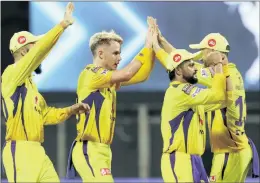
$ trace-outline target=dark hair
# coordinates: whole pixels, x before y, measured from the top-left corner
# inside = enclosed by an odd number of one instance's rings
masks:
[[[170,81],[173,81],[174,80],[176,76],[175,73],[175,69],[174,69],[170,72],[168,72],[168,74]]]
[[[228,45],[227,44],[226,49],[228,51],[230,51],[230,46]],[[228,57],[229,52],[222,52],[224,54]]]

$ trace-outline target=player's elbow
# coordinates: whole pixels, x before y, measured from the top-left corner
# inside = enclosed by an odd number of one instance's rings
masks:
[[[119,72],[115,72],[112,76],[111,82],[114,83],[122,82],[126,82],[130,80],[133,76],[133,73],[132,73],[128,71],[117,71]]]
[[[123,73],[122,78],[122,79],[124,82],[128,81],[133,77],[133,73],[128,71],[127,71]]]
[[[148,76],[143,76],[145,77],[141,78],[140,82],[144,82],[148,80],[150,76],[151,75],[146,75]]]

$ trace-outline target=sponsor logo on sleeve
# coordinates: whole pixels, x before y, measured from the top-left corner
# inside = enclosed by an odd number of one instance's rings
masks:
[[[193,92],[192,97],[194,97],[203,89],[201,88],[195,88],[197,89]]]
[[[100,172],[102,176],[111,175],[111,172],[109,168],[102,168],[101,167]]]
[[[187,94],[189,95],[194,87],[196,86],[191,84],[187,84],[183,87],[182,91]]]

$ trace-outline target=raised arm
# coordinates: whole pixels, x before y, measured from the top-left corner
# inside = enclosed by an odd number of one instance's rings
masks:
[[[153,39],[157,39],[158,33],[154,23],[153,23],[149,20],[151,20],[148,16],[147,21],[148,27],[148,31],[149,31],[146,37],[145,47],[147,48],[147,52],[144,63],[140,69],[138,71],[129,81],[121,83],[123,84],[121,85],[129,85],[139,83],[144,81],[147,80],[154,66],[154,61],[155,55],[153,51],[152,46]]]
[[[16,63],[14,65],[12,69],[12,73],[9,77],[10,81],[9,84],[15,86],[13,87],[19,86],[23,84],[26,78],[28,78],[31,74],[41,63],[51,50],[56,43],[63,32],[67,27],[73,23],[72,14],[74,7],[72,3],[68,3],[63,20],[40,39],[31,50]]]

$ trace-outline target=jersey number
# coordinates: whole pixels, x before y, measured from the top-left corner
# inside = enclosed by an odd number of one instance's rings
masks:
[[[239,107],[239,121],[237,121],[236,120],[235,125],[240,126],[244,125],[243,124],[243,122],[245,119],[243,121],[242,117],[243,119],[243,100],[242,96],[239,96],[237,100],[236,101],[236,107]]]
[[[242,117],[243,119],[243,100],[242,96],[239,96],[237,100],[236,101],[236,107],[239,107],[239,121],[237,121],[236,120],[235,125],[240,127],[242,126],[244,121],[245,121],[245,116],[243,120]],[[237,130],[236,131],[236,135],[243,135],[244,133],[243,131]]]

